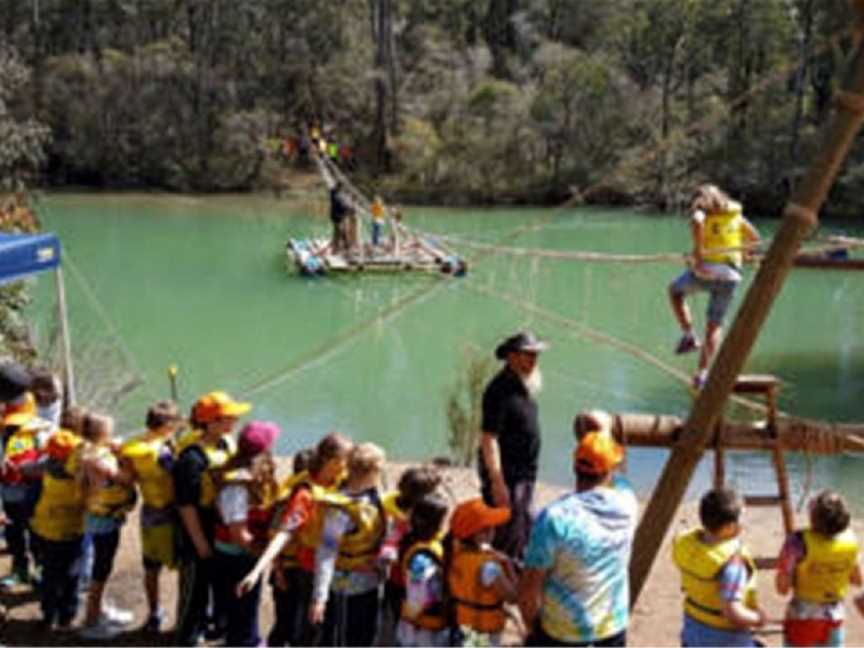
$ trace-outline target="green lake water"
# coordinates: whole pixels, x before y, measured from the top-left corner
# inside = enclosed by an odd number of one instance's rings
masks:
[[[140,428],[148,401],[170,395],[166,367],[177,364],[181,399],[186,407],[199,393],[221,388],[255,403],[254,417],[276,420],[284,429],[280,450],[289,452],[312,443],[331,429],[380,443],[394,458],[418,459],[447,453],[446,397],[465,365],[466,353],[491,353],[499,339],[526,326],[550,340],[553,348],[540,359],[546,385],[539,399],[543,434],[542,477],[556,483],[570,483],[571,421],[576,411],[588,407],[685,415],[692,400],[684,384],[671,373],[625,350],[631,344],[670,368],[691,372],[696,359],[671,354],[678,332],[667,304],[665,286],[681,269],[677,263],[632,264],[588,262],[487,253],[455,246],[470,259],[470,273],[462,280],[410,274],[305,279],[285,272],[284,245],[289,236],[328,233],[323,202],[298,212],[271,198],[243,196],[204,197],[131,194],[56,194],[40,202],[39,215],[63,240],[73,343],[83,393],[118,365],[141,375],[146,381],[114,410],[124,431]],[[842,421],[864,421],[864,273],[793,270],[746,367],[749,372],[773,372],[785,381],[780,407],[796,415]],[[646,254],[683,251],[690,245],[686,218],[594,209],[415,209],[407,209],[407,225],[485,243],[549,250]],[[796,456],[791,462],[798,492],[809,474],[815,485],[830,483],[853,494],[863,460],[853,457],[807,459]],[[733,483],[751,490],[770,491],[771,475],[766,456],[743,454],[732,457],[729,473]],[[667,453],[637,448],[630,453],[628,473],[643,493],[654,484]],[[49,279],[39,279],[33,313],[37,338],[49,338],[54,286]],[[704,461],[690,494],[707,485],[708,465]],[[697,297],[693,309],[702,326],[705,297]],[[861,225],[843,228],[846,234],[864,236]],[[768,236],[777,223],[756,221]]]

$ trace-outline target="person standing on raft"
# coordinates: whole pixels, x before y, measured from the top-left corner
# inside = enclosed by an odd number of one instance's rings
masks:
[[[688,268],[668,286],[672,310],[683,333],[675,349],[676,354],[685,354],[701,348],[697,371],[693,378],[693,388],[700,389],[704,385],[710,363],[721,339],[723,322],[737,286],[742,280],[741,269],[745,249],[752,249],[760,240],[759,231],[743,216],[742,207],[714,184],[704,184],[697,188],[692,202],[691,231],[693,249]],[[698,291],[706,291],[710,294],[708,306],[704,346],[694,334],[692,317],[686,301],[687,296]]]

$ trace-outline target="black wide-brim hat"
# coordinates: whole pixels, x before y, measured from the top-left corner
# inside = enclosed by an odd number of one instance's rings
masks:
[[[500,360],[506,359],[507,355],[512,352],[523,352],[538,353],[547,350],[549,347],[548,343],[539,339],[531,332],[520,332],[503,341],[495,350],[495,357]]]
[[[0,364],[0,401],[7,402],[17,399],[25,392],[31,388],[32,380],[32,376],[29,370],[19,363],[10,361]]]

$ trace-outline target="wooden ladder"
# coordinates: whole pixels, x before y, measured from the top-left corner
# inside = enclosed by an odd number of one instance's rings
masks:
[[[747,394],[764,397],[767,408],[767,430],[769,439],[768,446],[771,452],[778,490],[777,494],[752,494],[744,496],[745,505],[753,507],[770,507],[777,506],[781,508],[784,528],[787,535],[794,531],[795,521],[788,480],[788,475],[782,448],[780,446],[776,430],[777,396],[782,383],[775,375],[743,374],[738,377],[733,388],[734,394]],[[715,449],[714,488],[723,488],[725,481],[725,450],[723,446],[721,420],[718,424]],[[759,557],[754,559],[758,569],[774,569],[777,565],[777,557]]]

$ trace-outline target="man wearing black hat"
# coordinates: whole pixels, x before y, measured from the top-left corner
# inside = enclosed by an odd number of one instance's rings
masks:
[[[520,332],[508,338],[495,349],[495,357],[505,362],[502,370],[487,384],[482,403],[481,441],[478,459],[478,466],[484,500],[491,506],[510,506],[512,514],[509,524],[498,527],[493,545],[513,558],[521,560],[529,536],[531,523],[530,510],[537,473],[540,447],[540,431],[537,404],[534,397],[539,392],[541,381],[537,361],[538,354],[549,346],[529,332]]]

